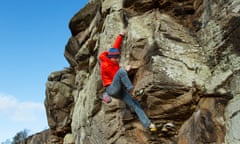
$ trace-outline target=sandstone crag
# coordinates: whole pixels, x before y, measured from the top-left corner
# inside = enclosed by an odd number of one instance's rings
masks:
[[[91,0],[84,8],[74,15],[69,24],[72,35],[67,43],[64,54],[70,66],[61,71],[51,73],[46,84],[46,98],[45,103],[51,136],[47,142],[51,144],[168,144],[214,144],[235,144],[240,143],[239,123],[240,117],[239,109],[240,61],[240,0],[221,0],[215,1],[207,0],[104,0]],[[135,90],[142,88],[146,91],[143,97],[137,98],[151,120],[158,125],[170,122],[177,127],[164,131],[160,131],[153,134],[144,129],[136,117],[135,113],[119,100],[115,99],[109,104],[104,104],[100,98],[103,88],[100,79],[98,57],[101,52],[110,48],[115,38],[124,27],[127,31],[121,50],[121,65],[131,64],[134,68],[129,75],[135,86]]]

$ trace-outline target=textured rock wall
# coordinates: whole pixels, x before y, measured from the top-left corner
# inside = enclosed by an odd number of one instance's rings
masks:
[[[71,67],[50,74],[46,85],[46,98],[45,103],[51,135],[48,143],[55,144],[111,144],[140,144],[177,143],[181,144],[230,143],[239,143],[239,109],[238,104],[239,100],[240,62],[239,36],[240,28],[240,0],[220,0],[216,1],[208,0],[188,0],[184,1],[174,0],[164,0],[160,1],[150,0],[92,0],[72,18],[69,25],[72,35],[67,44],[64,54]],[[133,82],[136,89],[144,88],[145,94],[142,98],[137,98],[151,120],[159,126],[164,123],[171,122],[177,127],[164,131],[161,126],[156,134],[152,134],[143,128],[133,112],[120,101],[115,99],[108,105],[103,103],[100,98],[103,89],[99,75],[98,56],[102,51],[110,48],[113,41],[122,28],[127,28],[127,33],[122,46],[121,65],[131,64],[134,68],[129,75]]]
[[[50,135],[50,130],[45,130],[43,131],[30,136],[24,141],[19,143],[20,144],[47,144],[50,142],[47,140],[51,139],[49,138],[51,134]]]
[[[209,91],[213,91],[217,88],[222,87],[229,91],[233,95],[233,99],[231,99],[227,106],[225,110],[225,116],[223,121],[221,122],[225,124],[226,131],[225,142],[227,144],[235,144],[239,143],[239,134],[238,129],[240,128],[238,124],[239,118],[239,109],[235,106],[239,104],[239,75],[240,69],[239,64],[240,60],[239,55],[240,49],[239,38],[240,23],[239,19],[240,13],[240,1],[239,0],[235,1],[217,1],[219,2],[211,1],[208,2],[210,6],[209,11],[208,17],[211,17],[204,23],[206,23],[201,30],[197,34],[200,43],[204,49],[203,50],[207,56],[207,63],[211,70],[212,75],[208,82]]]

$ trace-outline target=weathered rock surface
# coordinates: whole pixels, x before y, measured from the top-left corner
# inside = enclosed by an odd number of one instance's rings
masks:
[[[21,144],[46,144],[50,143],[47,141],[51,138],[49,138],[51,134],[50,135],[50,130],[48,129],[49,130],[45,130],[39,133],[37,133],[28,137],[25,141],[18,143]]]
[[[240,79],[240,35],[240,0],[220,0],[216,1],[206,0],[163,0],[159,1],[153,0],[92,0],[73,17],[69,24],[72,35],[67,44],[64,54],[71,67],[61,71],[51,73],[46,84],[46,97],[45,104],[51,133],[50,144],[73,144],[97,144],[159,144],[163,143],[195,144],[217,143],[235,144],[240,143],[239,125],[240,115],[239,101],[240,95],[239,85]],[[130,64],[135,68],[130,75],[136,89],[145,88],[145,95],[138,99],[147,114],[154,123],[159,124],[171,122],[177,127],[173,129],[152,134],[143,128],[133,112],[126,107],[124,103],[115,99],[108,106],[101,101],[100,96],[103,91],[99,74],[98,55],[104,50],[110,48],[113,41],[122,28],[127,28],[127,33],[122,48],[121,65]]]

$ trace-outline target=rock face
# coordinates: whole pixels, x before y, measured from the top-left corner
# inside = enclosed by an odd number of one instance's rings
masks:
[[[74,16],[69,24],[72,35],[67,44],[64,54],[70,66],[62,71],[51,73],[46,84],[46,98],[45,103],[51,134],[48,143],[55,144],[157,144],[163,143],[171,144],[191,144],[222,143],[231,144],[240,143],[239,123],[240,119],[239,104],[240,92],[239,88],[240,82],[240,34],[240,0],[220,0],[216,1],[208,0],[163,0],[159,1],[153,0],[92,0]],[[114,98],[110,104],[104,104],[100,98],[104,89],[101,83],[99,70],[98,57],[101,52],[109,48],[122,28],[128,29],[121,50],[121,65],[130,64],[135,68],[129,74],[136,90],[142,88],[146,91],[143,97],[137,98],[151,120],[158,125],[170,122],[176,126],[172,129],[164,130],[164,127],[160,127],[157,133],[152,134],[143,128],[136,116],[124,103]]]
[[[25,141],[18,143],[21,144],[46,144],[50,143],[47,141],[51,138],[48,136],[52,135],[50,134],[50,130],[45,130],[39,133],[33,134],[35,135],[29,136]]]

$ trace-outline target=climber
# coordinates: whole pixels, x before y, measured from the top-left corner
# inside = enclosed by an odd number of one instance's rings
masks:
[[[157,131],[156,125],[152,123],[147,116],[143,110],[138,102],[132,98],[133,85],[128,76],[128,71],[130,71],[131,67],[130,65],[125,66],[125,68],[123,68],[119,66],[120,54],[120,47],[123,39],[126,32],[125,30],[122,30],[120,34],[116,38],[112,48],[111,48],[107,51],[102,52],[99,57],[100,61],[100,69],[101,77],[103,85],[106,89],[106,93],[110,96],[119,99],[123,101],[136,112],[137,115],[143,126],[153,132]]]

